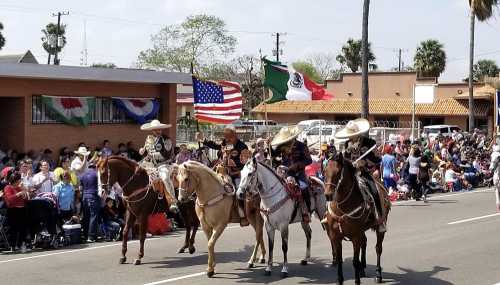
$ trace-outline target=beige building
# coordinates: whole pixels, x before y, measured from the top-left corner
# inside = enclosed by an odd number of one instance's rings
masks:
[[[449,124],[458,125],[463,129],[467,129],[468,123],[468,88],[467,83],[439,83],[436,78],[418,78],[416,72],[371,72],[369,76],[370,102],[369,107],[370,121],[374,122],[378,121],[399,123],[406,122],[411,122],[413,107],[413,97],[414,87],[424,85],[433,86],[434,94],[432,102],[424,104],[416,104],[415,108],[416,120],[420,121],[422,126],[436,124]],[[326,85],[326,90],[335,97],[329,101],[284,101],[265,106],[261,104],[252,110],[256,117],[263,118],[267,108],[268,118],[277,122],[292,123],[310,119],[324,119],[330,121],[343,121],[359,117],[361,110],[361,73],[344,73],[339,80],[327,80]],[[475,102],[474,111],[476,118],[476,126],[489,131],[493,130],[494,120],[494,99],[495,89],[487,85],[476,83],[474,95]]]

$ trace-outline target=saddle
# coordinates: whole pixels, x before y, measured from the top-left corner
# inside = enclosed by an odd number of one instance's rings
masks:
[[[245,213],[243,201],[238,200],[235,195],[237,190],[231,178],[227,172],[226,168],[221,164],[220,164],[215,167],[215,171],[219,176],[224,183],[223,188],[226,196],[233,196],[233,203],[231,213],[231,223],[240,223],[241,226],[244,227],[249,225],[249,223]]]

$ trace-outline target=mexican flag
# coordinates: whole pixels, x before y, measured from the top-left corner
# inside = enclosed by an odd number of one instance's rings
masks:
[[[90,122],[90,118],[91,110],[93,110],[95,105],[95,98],[91,97],[70,97],[48,96],[42,96],[42,100],[46,107],[53,111],[56,117],[63,122],[67,124],[79,126],[87,126]]]
[[[302,74],[294,70],[292,67],[288,68],[284,65],[282,65],[278,62],[273,62],[266,59],[263,59],[265,66],[265,76],[264,85],[272,90],[273,96],[266,103],[270,104],[285,100],[298,101],[325,100],[329,100],[333,98],[322,86],[314,82]]]

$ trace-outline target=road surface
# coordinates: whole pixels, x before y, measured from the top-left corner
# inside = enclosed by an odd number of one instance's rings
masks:
[[[205,276],[206,260],[206,239],[201,231],[197,238],[197,252],[193,255],[176,253],[183,239],[182,231],[163,237],[151,238],[146,241],[146,250],[142,265],[136,266],[129,264],[119,265],[120,243],[100,243],[71,247],[53,251],[37,251],[26,254],[0,254],[0,284],[82,284],[87,285],[100,284],[132,284],[137,285],[178,284],[333,284],[336,279],[336,271],[328,266],[332,258],[329,242],[316,219],[313,223],[312,264],[303,267],[298,263],[305,252],[305,238],[299,225],[292,225],[289,245],[290,277],[284,280],[279,277],[280,268],[277,264],[271,277],[264,276],[264,265],[248,271],[245,265],[253,244],[253,230],[233,225],[224,232],[216,247],[217,256],[216,279],[209,279]],[[500,214],[495,214],[494,195],[491,190],[477,190],[473,192],[434,195],[428,203],[409,201],[394,204],[390,215],[389,230],[385,240],[382,261],[385,284],[418,284],[435,285],[455,284],[492,285],[500,282]],[[374,284],[373,278],[375,269],[374,233],[368,234],[367,277],[362,280],[362,284]],[[354,284],[351,259],[352,245],[344,241],[344,272],[347,284]],[[133,261],[138,248],[137,242],[133,241],[129,246],[128,262]],[[282,260],[280,240],[275,246],[275,263]]]

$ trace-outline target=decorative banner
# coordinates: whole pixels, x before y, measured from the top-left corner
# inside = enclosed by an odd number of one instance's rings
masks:
[[[54,112],[58,119],[67,124],[81,126],[87,126],[90,122],[90,112],[94,109],[95,103],[95,98],[91,97],[70,97],[42,96],[42,101],[50,110]]]
[[[127,116],[135,121],[140,124],[143,124],[153,119],[155,119],[159,111],[159,103],[157,99],[151,98],[113,98],[113,103],[115,107],[125,112]]]

